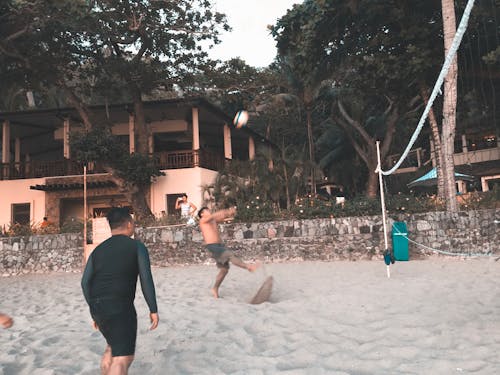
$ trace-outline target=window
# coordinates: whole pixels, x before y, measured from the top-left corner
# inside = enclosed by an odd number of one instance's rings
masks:
[[[172,215],[179,214],[180,216],[180,211],[176,210],[175,211],[175,206],[176,202],[179,197],[182,197],[182,193],[179,193],[175,194],[167,194],[166,197],[166,212],[168,215]]]
[[[12,207],[12,223],[14,224],[19,223],[17,224],[25,225],[30,223],[30,203],[26,203],[22,204],[13,204]]]

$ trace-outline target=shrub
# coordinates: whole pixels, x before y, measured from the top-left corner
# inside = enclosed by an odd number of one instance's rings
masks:
[[[262,200],[259,196],[255,196],[247,202],[237,202],[237,213],[235,219],[237,221],[249,222],[254,221],[258,222],[263,221],[271,221],[277,218],[277,215],[273,206],[272,202],[266,200]]]
[[[36,230],[34,225],[32,224],[22,224],[16,223],[9,226],[5,233],[7,237],[12,237],[27,236],[32,235]]]
[[[60,233],[81,233],[83,232],[83,228],[84,226],[82,221],[73,217],[71,217],[62,224],[60,228]],[[87,225],[88,229],[89,225]],[[91,229],[91,224],[90,227]]]

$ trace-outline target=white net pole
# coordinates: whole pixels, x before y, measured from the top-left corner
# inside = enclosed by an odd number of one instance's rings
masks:
[[[388,249],[388,241],[386,221],[386,215],[385,198],[383,186],[383,179],[381,171],[381,166],[380,145],[380,141],[376,141],[377,155],[377,160],[378,164],[375,173],[378,173],[379,181],[379,187],[381,203],[382,211],[383,228],[384,234],[384,242],[385,246],[384,251]],[[386,267],[387,273],[387,277],[390,278],[390,267],[388,264]]]

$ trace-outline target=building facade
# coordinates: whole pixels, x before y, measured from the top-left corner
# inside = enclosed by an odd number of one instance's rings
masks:
[[[85,183],[88,212],[84,213],[84,166],[73,158],[69,139],[72,133],[82,131],[83,126],[76,111],[72,108],[45,110],[34,110],[0,113],[0,122],[2,129],[0,176],[0,227],[7,228],[14,223],[38,225],[45,217],[58,226],[68,220],[97,217],[105,214],[110,207],[117,205],[125,206],[129,204],[119,191],[108,173],[97,162],[85,166]],[[231,117],[203,98],[178,98],[144,103],[149,151],[165,175],[158,178],[151,186],[147,199],[153,213],[157,216],[174,213],[175,200],[181,193],[186,193],[190,201],[199,207],[204,201],[204,187],[214,182],[218,170],[232,159],[249,160],[254,158],[256,144],[262,144],[264,140],[249,128],[236,129],[232,124]],[[130,153],[134,153],[137,136],[132,104],[124,104],[89,107],[96,118],[111,124],[113,134],[128,147]]]

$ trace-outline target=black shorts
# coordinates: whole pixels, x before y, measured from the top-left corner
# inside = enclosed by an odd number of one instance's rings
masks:
[[[225,244],[218,243],[214,244],[209,244],[205,246],[210,252],[213,258],[216,262],[217,267],[220,268],[229,269],[230,265],[228,265],[234,254],[231,250],[227,250],[224,245]]]
[[[94,300],[91,304],[91,313],[94,320],[97,323],[99,330],[106,340],[107,344],[111,347],[112,357],[134,355],[135,351],[137,331],[137,317],[135,308],[133,303],[115,300]]]

